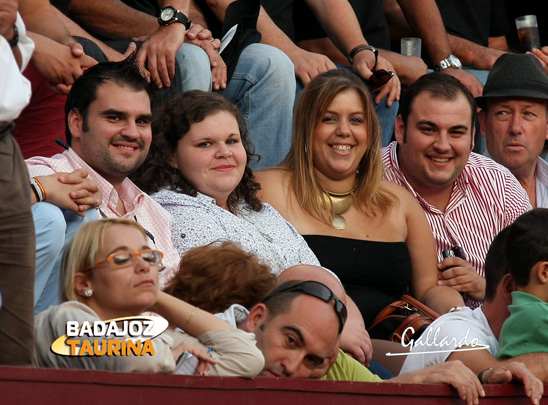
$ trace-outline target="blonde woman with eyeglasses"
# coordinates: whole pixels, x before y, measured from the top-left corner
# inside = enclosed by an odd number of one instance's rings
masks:
[[[83,224],[65,250],[61,270],[62,304],[42,312],[35,318],[35,365],[42,367],[91,369],[132,372],[153,372],[172,373],[176,367],[176,361],[185,351],[197,357],[199,363],[195,371],[199,374],[253,377],[262,371],[264,358],[255,345],[255,335],[238,330],[211,314],[158,290],[158,279],[163,253],[149,247],[144,229],[136,221],[114,218],[109,218]],[[90,336],[88,332],[95,325],[110,325],[109,320],[142,315],[146,310],[162,316],[170,322],[170,327],[158,336],[151,339],[146,355],[138,355],[122,348],[129,347],[130,328],[121,336],[111,333],[107,336]],[[111,348],[109,340],[116,339],[120,341],[118,355],[110,354],[87,356],[70,356],[56,354],[52,344],[69,332],[68,322],[76,323],[83,337],[70,337],[69,340],[79,340],[78,347],[84,351],[85,341],[99,340]],[[118,328],[123,329],[123,322],[118,322]],[[93,325],[86,330],[86,324]],[[141,349],[145,351],[144,343]]]

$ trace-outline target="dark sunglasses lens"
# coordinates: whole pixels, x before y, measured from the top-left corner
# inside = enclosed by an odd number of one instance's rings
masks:
[[[332,296],[331,292],[327,288],[320,284],[312,283],[307,283],[303,285],[303,291],[318,298],[323,300],[324,301],[328,302],[331,300]]]
[[[395,72],[389,71],[387,71],[383,69],[378,69],[380,70],[375,71],[371,77],[370,77],[369,81],[374,88],[378,88],[383,86],[384,85],[393,77],[394,73]]]

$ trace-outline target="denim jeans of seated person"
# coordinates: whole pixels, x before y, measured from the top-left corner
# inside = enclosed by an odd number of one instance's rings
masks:
[[[40,202],[33,205],[32,209],[36,238],[36,262],[34,292],[34,301],[35,315],[51,306],[59,304],[60,282],[60,269],[63,251],[66,245],[84,222],[98,220],[98,214],[96,209],[86,210],[86,216],[82,217],[71,211],[62,209],[52,204],[45,202]]]

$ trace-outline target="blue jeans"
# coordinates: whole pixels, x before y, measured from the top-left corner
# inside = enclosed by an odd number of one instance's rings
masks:
[[[387,146],[391,142],[393,134],[395,122],[398,113],[399,105],[399,101],[394,101],[391,107],[386,106],[386,97],[378,104],[376,104],[374,108],[380,123],[382,132],[382,147]],[[297,84],[296,95],[296,100],[304,87],[301,81],[297,78],[296,80]],[[344,69],[352,71],[350,67],[338,64],[336,64],[339,69]],[[372,93],[372,100],[374,96]]]
[[[34,293],[34,299],[35,315],[51,306],[59,304],[60,282],[60,272],[62,256],[65,247],[83,222],[98,220],[97,210],[93,209],[87,211],[85,217],[81,217],[71,211],[65,210],[46,202],[41,202],[33,205],[32,210],[36,236],[36,263]]]
[[[271,167],[282,162],[289,150],[291,142],[293,109],[295,97],[294,67],[289,58],[279,49],[263,44],[251,44],[244,49],[240,55],[233,74],[229,79],[226,89],[220,92],[226,99],[237,106],[247,122],[249,138],[254,147],[254,151],[261,156],[260,163],[251,162],[251,168],[256,169]],[[205,51],[194,45],[184,44],[177,54],[177,60],[182,78],[183,90],[198,89],[210,92],[212,79],[209,60]]]
[[[181,74],[182,91],[195,90],[212,91],[212,77],[210,63],[209,59],[205,51],[201,48],[192,44],[184,43],[177,53],[176,55],[177,65]]]
[[[226,99],[238,106],[248,125],[249,137],[254,147],[255,152],[261,156],[260,162],[250,164],[253,169],[272,167],[280,163],[286,157],[291,145],[293,111],[295,99],[295,93],[294,66],[288,57],[279,49],[263,44],[251,44],[244,49],[240,55],[233,74],[226,87],[221,93]]]

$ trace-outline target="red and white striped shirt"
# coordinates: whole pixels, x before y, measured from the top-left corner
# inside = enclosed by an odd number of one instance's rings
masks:
[[[407,188],[417,199],[425,212],[436,241],[438,260],[442,261],[442,251],[457,245],[464,250],[470,263],[482,277],[485,277],[485,257],[491,243],[496,235],[523,213],[531,209],[527,194],[519,182],[505,167],[482,155],[471,153],[462,173],[457,177],[445,213],[428,203],[415,191],[405,177],[398,163],[397,154],[397,142],[392,142],[388,147],[382,148],[382,157],[384,165],[384,175],[386,179]],[[465,297],[466,305],[473,308],[479,306],[482,302]]]

